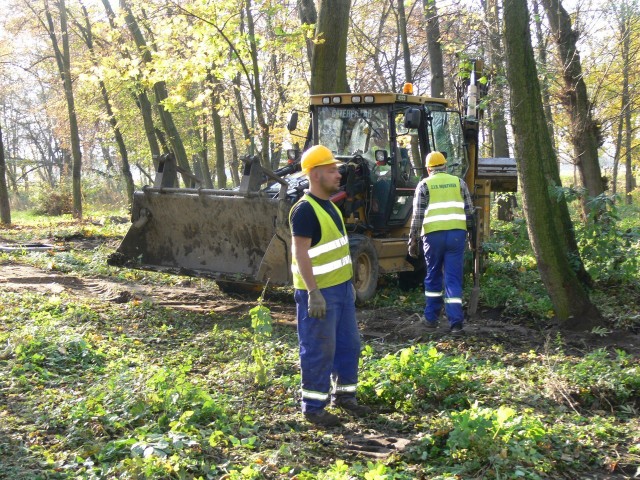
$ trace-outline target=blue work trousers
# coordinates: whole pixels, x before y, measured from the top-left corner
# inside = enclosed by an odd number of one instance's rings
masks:
[[[324,319],[310,317],[308,313],[308,291],[296,289],[294,295],[297,305],[297,317],[302,387],[302,412],[309,413],[321,411],[328,403],[331,395],[345,397],[355,397],[358,375],[358,365],[361,347],[355,312],[355,301],[351,280],[335,286],[321,289],[327,305],[327,312]]]
[[[463,261],[467,230],[456,229],[431,232],[422,236],[426,266],[426,274],[424,282],[426,302],[424,313],[427,322],[434,322],[438,321],[443,305],[450,326],[462,325],[464,318],[462,305]]]

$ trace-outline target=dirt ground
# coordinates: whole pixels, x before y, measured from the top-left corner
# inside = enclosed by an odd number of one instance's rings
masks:
[[[54,271],[50,271],[23,264],[9,263],[0,266],[0,290],[17,292],[30,290],[44,293],[59,294],[63,292],[76,297],[99,298],[106,302],[123,303],[135,300],[145,301],[164,306],[201,313],[213,312],[241,316],[256,305],[255,299],[234,295],[229,296],[210,286],[204,288],[198,279],[183,279],[175,286],[146,285],[107,278],[80,276]],[[447,326],[442,324],[436,331],[425,329],[418,314],[402,307],[372,307],[358,308],[357,316],[363,336],[367,339],[398,344],[448,340]],[[542,348],[548,340],[556,337],[558,331],[549,325],[543,325],[538,328],[514,324],[508,319],[500,317],[500,312],[484,309],[481,305],[477,318],[467,321],[465,328],[466,334],[462,341],[503,345],[505,351],[520,352]],[[568,348],[578,355],[596,348],[621,349],[633,355],[640,355],[640,335],[629,332],[613,332],[606,336],[563,331],[561,334]],[[295,305],[292,300],[280,294],[271,299],[267,295],[266,302],[276,322],[295,327]]]
[[[145,301],[175,309],[205,314],[213,312],[241,319],[256,303],[255,299],[240,295],[226,295],[210,284],[197,279],[181,278],[175,286],[150,285],[97,276],[82,276],[12,262],[0,264],[0,291],[23,292],[32,291],[54,295],[63,293],[80,298],[90,298],[120,304],[135,301]],[[501,316],[501,312],[480,307],[477,318],[467,321],[465,326],[466,336],[459,338],[451,338],[445,325],[434,331],[425,328],[415,306],[411,309],[402,305],[395,307],[359,307],[356,313],[365,341],[382,342],[402,346],[423,342],[454,342],[453,348],[477,349],[499,345],[508,353],[540,351],[557,337],[558,331],[550,325],[522,325]],[[640,356],[640,335],[629,332],[613,332],[604,337],[589,333],[563,332],[564,350],[579,356],[596,348],[621,349],[632,355]],[[346,448],[368,456],[382,458],[403,449],[408,440],[399,435],[389,435],[373,432],[345,437]],[[265,303],[270,309],[275,322],[295,328],[295,303],[286,291],[267,296]],[[610,480],[628,478],[625,474],[599,474],[589,478]],[[89,249],[97,247],[95,243],[75,240],[72,248]]]

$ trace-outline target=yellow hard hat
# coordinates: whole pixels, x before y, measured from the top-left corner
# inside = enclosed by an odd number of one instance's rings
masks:
[[[444,155],[440,152],[436,151],[432,151],[426,156],[427,166],[431,168],[441,166],[446,163],[446,159]]]
[[[302,173],[307,174],[309,173],[311,169],[318,166],[334,164],[341,164],[343,163],[335,159],[332,152],[326,147],[322,145],[315,145],[303,153],[301,160],[301,165]]]

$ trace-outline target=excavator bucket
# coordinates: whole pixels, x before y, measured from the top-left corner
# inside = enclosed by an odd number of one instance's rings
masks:
[[[273,198],[245,189],[235,190],[212,190],[164,187],[147,187],[142,191],[135,193],[132,211],[132,225],[117,250],[109,259],[109,264],[184,275],[205,277],[237,283],[260,284],[286,284],[290,279],[289,265],[290,259],[290,234],[287,226],[288,214],[291,204],[287,199]]]

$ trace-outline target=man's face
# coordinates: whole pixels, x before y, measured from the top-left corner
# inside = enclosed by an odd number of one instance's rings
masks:
[[[316,180],[319,187],[325,192],[330,195],[339,191],[341,175],[337,164],[330,165],[325,165],[314,168]]]

